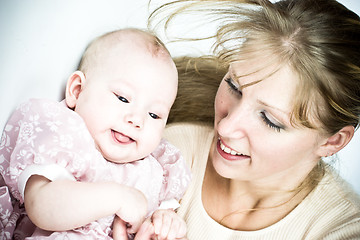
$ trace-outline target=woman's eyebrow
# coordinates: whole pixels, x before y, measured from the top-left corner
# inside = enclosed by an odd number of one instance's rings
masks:
[[[258,103],[267,107],[275,110],[281,112],[281,113],[286,115],[287,116],[291,115],[290,114],[290,112],[284,110],[274,106],[270,105],[259,99],[257,99],[257,101]]]

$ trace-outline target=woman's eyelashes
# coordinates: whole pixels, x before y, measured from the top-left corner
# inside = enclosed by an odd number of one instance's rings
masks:
[[[270,120],[265,111],[261,111],[260,114],[260,116],[265,124],[272,129],[277,130],[275,131],[280,132],[280,130],[283,130],[284,128],[282,125],[275,123],[274,122]],[[242,92],[239,88],[238,84],[233,81],[231,77],[229,77],[224,80],[228,85],[229,87],[229,91],[234,94],[235,94],[240,97],[242,96]]]
[[[229,77],[224,80],[227,84],[228,84],[230,92],[233,93],[238,94],[236,95],[242,96],[242,92],[239,88],[237,83],[233,83],[235,82],[232,80],[233,79]]]
[[[267,116],[265,111],[261,111],[260,114],[260,116],[265,124],[272,129],[277,130],[275,131],[279,132],[284,129],[284,127],[278,124],[276,124],[270,120]]]

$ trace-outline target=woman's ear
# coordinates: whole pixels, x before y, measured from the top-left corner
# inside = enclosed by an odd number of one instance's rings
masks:
[[[86,79],[84,73],[80,71],[75,71],[75,72],[71,74],[71,75],[68,79],[65,92],[65,99],[66,103],[69,108],[74,109],[76,105],[77,100],[82,89],[82,85],[84,84]]]
[[[333,135],[328,138],[324,144],[320,146],[319,151],[319,155],[325,157],[331,156],[339,151],[347,145],[353,137],[355,129],[353,126],[345,126],[339,131]]]

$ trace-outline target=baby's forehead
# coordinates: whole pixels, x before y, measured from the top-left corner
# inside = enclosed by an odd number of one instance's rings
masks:
[[[127,33],[115,34],[106,37],[106,39],[98,40],[101,41],[94,46],[92,51],[88,53],[87,65],[94,69],[98,64],[102,65],[109,57],[114,57],[120,59],[129,57],[129,55],[136,55],[140,57],[150,57],[150,58],[163,61],[167,68],[169,64],[175,66],[172,59],[170,54],[165,47],[162,46],[153,36],[140,32],[141,33],[133,32],[125,32]]]
[[[165,46],[156,36],[144,31],[136,29],[127,29],[121,30],[104,36],[102,43],[104,50],[109,49],[121,47],[128,47],[137,48],[143,51],[150,53],[155,57],[171,57],[168,51]]]
[[[172,61],[171,55],[170,54],[166,47],[158,37],[150,32],[144,30],[132,28],[123,29],[107,33],[95,39],[89,44],[84,53],[79,64],[78,69],[81,71],[86,72],[95,66],[100,63],[99,60],[102,56],[107,56],[118,49],[131,47],[133,49],[139,49],[144,53],[146,52],[152,55],[153,57],[160,58]]]

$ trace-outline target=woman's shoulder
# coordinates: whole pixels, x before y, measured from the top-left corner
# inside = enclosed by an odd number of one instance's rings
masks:
[[[324,194],[334,199],[336,199],[340,202],[347,203],[349,204],[360,213],[360,197],[355,191],[351,185],[341,177],[337,171],[332,166],[327,166],[325,171],[325,175],[317,188],[317,192]]]
[[[163,137],[178,148],[183,156],[187,163],[191,166],[194,159],[207,159],[207,154],[208,156],[210,146],[214,136],[213,131],[212,125],[200,123],[172,123],[166,127]]]
[[[171,143],[177,147],[181,149],[184,147],[188,147],[202,145],[208,139],[213,139],[213,129],[212,125],[208,124],[198,123],[174,123],[167,125],[163,137]]]
[[[344,208],[346,204],[347,205],[351,208],[353,213],[355,213],[355,211],[360,218],[360,195],[353,189],[352,185],[342,178],[339,174],[334,168],[330,167],[328,167],[323,183],[324,186],[319,188],[323,189],[327,189],[328,194],[335,198],[337,197],[339,202],[344,204]],[[328,183],[328,186],[325,185]]]
[[[346,237],[346,239],[354,234],[358,236],[360,235],[360,196],[353,190],[352,186],[343,179],[339,175],[332,167],[328,166],[326,170],[323,178],[318,185],[308,197],[305,201],[310,204],[306,204],[309,214],[313,215],[313,219],[316,219],[313,227],[319,230],[321,229],[322,234],[321,238],[330,237],[336,239],[340,236]]]
[[[213,126],[211,124],[198,122],[193,122],[195,123],[189,122],[183,122],[179,123],[172,123],[167,125],[165,131],[164,137],[167,138],[171,138],[185,136],[190,136],[194,138],[201,137],[211,134],[212,134],[213,130]]]

